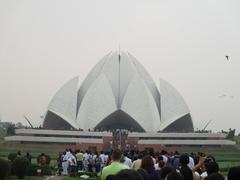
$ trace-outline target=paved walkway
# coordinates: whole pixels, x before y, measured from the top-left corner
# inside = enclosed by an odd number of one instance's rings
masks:
[[[61,180],[61,177],[59,176],[48,176],[50,177],[45,177],[44,180]]]

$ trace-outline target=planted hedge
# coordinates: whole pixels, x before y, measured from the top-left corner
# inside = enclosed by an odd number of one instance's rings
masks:
[[[15,153],[10,153],[8,156],[8,160],[10,160],[12,162],[17,158],[17,154]]]
[[[30,165],[30,163],[27,158],[22,157],[18,157],[13,161],[12,168],[13,172],[19,179],[23,179],[26,174],[27,176],[27,172]]]
[[[2,159],[0,159],[0,180],[4,180],[10,173],[10,162],[6,160]]]

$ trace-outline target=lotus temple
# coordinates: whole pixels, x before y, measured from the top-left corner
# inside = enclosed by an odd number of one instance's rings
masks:
[[[49,129],[59,129],[63,130],[78,129],[86,130],[91,129],[102,131],[114,129],[127,129],[136,132],[193,132],[193,124],[188,106],[177,90],[167,82],[160,79],[158,85],[154,82],[149,74],[136,58],[126,52],[113,52],[105,56],[89,73],[84,81],[80,84],[77,76],[61,87],[56,93],[49,104],[42,127]]]
[[[84,149],[94,146],[97,150],[104,149],[110,146],[112,139],[112,131],[123,130],[129,131],[127,141],[142,149],[149,147],[160,149],[164,146],[195,145],[230,145],[235,143],[226,139],[225,134],[211,133],[198,133],[194,132],[193,121],[188,107],[184,99],[181,95],[173,86],[163,79],[159,79],[159,82],[155,83],[144,67],[134,56],[127,52],[112,52],[103,57],[93,68],[86,77],[82,83],[77,76],[67,82],[58,90],[50,101],[46,111],[42,125],[42,129],[22,129],[16,130],[16,135],[4,138],[9,141],[27,142],[50,143],[62,143],[74,145]]]

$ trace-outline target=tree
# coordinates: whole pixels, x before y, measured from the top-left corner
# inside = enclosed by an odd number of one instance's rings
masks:
[[[28,169],[30,165],[29,161],[27,161],[29,160],[23,157],[17,157],[13,162],[12,166],[13,170],[13,171],[15,174],[19,179],[23,179],[26,174]]]
[[[229,128],[229,130],[228,134],[226,138],[229,139],[233,139],[235,136],[235,131],[237,130]]]
[[[24,125],[20,122],[19,122],[15,124],[15,127],[18,128],[24,128]]]
[[[10,124],[7,126],[7,130],[6,134],[9,135],[14,135],[15,133],[15,125],[14,124]]]

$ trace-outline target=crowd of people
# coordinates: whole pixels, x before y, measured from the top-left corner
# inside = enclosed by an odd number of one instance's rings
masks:
[[[76,150],[74,153],[71,149],[67,149],[62,153],[60,153],[57,160],[58,162],[59,175],[63,175],[65,176],[70,175],[74,175],[78,172],[92,172],[97,174],[98,175],[103,167],[107,165],[109,159],[110,159],[107,153],[100,152],[102,153],[98,154],[97,152],[95,153],[88,151],[82,152],[84,151]]]
[[[26,152],[26,155],[23,156],[21,151],[19,151],[16,153],[16,157],[13,157],[15,158],[11,160],[13,160],[17,157],[22,157],[26,158],[29,162],[31,164],[32,157],[29,152]]]
[[[181,154],[177,152],[169,153],[163,150],[163,151],[155,153],[151,150],[139,152],[135,150],[122,152],[118,149],[114,150],[111,152],[105,152],[95,153],[88,151],[82,151],[78,150],[74,152],[70,149],[66,149],[63,153],[60,153],[58,159],[59,175],[75,175],[79,172],[92,172],[101,177],[101,180],[166,180],[223,180],[225,179],[219,171],[219,165],[213,156],[202,153]],[[240,180],[240,167],[234,167],[229,170],[228,176],[228,180]]]

